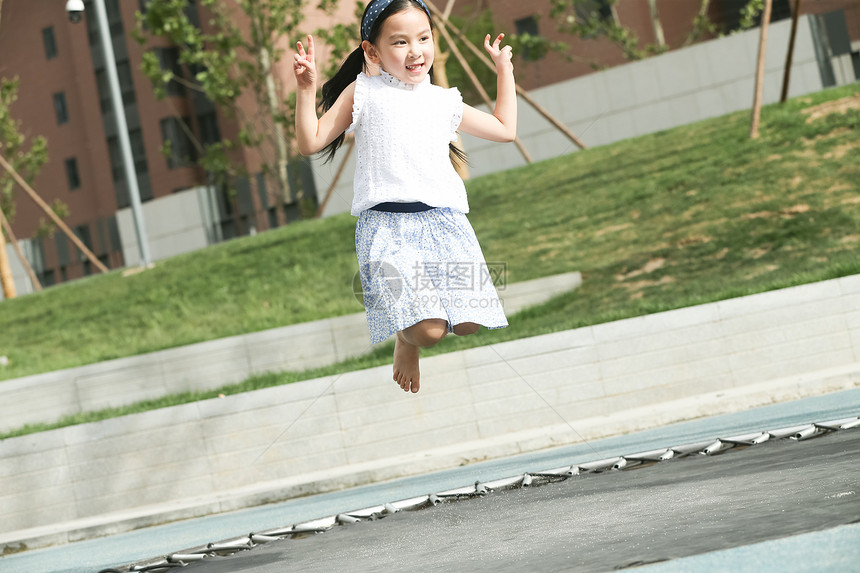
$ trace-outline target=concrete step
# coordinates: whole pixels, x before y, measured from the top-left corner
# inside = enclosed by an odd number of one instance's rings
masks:
[[[0,432],[39,422],[51,422],[68,415],[126,405],[171,394],[214,389],[243,381],[252,376],[268,372],[305,370],[330,365],[368,352],[372,349],[364,312],[221,339],[125,358],[0,382]],[[580,272],[564,274],[500,286],[498,291],[507,314],[512,315],[529,306],[545,302],[558,295],[578,288],[582,282]]]

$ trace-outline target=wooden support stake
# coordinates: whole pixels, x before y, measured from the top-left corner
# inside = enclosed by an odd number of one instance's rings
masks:
[[[446,66],[451,52],[442,52],[440,44],[440,36],[434,34],[435,58],[433,67],[434,73],[434,82],[442,88],[451,88],[448,80]],[[465,181],[470,179],[470,172],[468,166],[465,162],[455,161],[452,156],[452,162],[458,175]],[[464,149],[460,133],[458,131],[456,144],[460,149]],[[449,6],[454,2],[449,2]]]
[[[763,89],[768,26],[770,20],[772,4],[772,0],[765,0],[764,9],[762,17],[760,39],[756,74],[755,87],[750,134],[750,138],[755,139],[759,138],[759,127],[763,93]]]
[[[792,23],[784,73],[780,102],[783,103],[787,100],[793,56],[801,4],[801,0],[796,0],[792,17]]]
[[[28,184],[20,176],[1,154],[0,157],[0,164],[27,193],[76,246],[81,252],[85,254],[92,264],[102,272],[107,274],[108,270],[98,259],[54,212]]]
[[[20,261],[32,283],[35,291],[41,291],[42,287],[32,267],[18,244],[17,239],[11,226],[1,208],[0,211],[0,226],[7,234]]]
[[[555,118],[544,108],[534,100],[526,90],[517,85],[517,93],[539,113],[544,117],[557,129],[567,137],[575,144],[582,149],[586,149],[588,147],[577,137],[562,123]],[[491,69],[495,71],[495,67],[491,59],[484,53],[470,42],[458,28],[442,17],[445,15],[439,10],[431,0],[424,0],[427,5],[451,30],[457,38],[464,42],[467,48],[471,51],[486,65]]]
[[[448,43],[450,51],[456,56],[465,72],[473,84],[486,105],[492,109],[492,101],[469,64],[455,43],[448,31],[445,21],[440,21],[438,26],[441,31],[443,36]],[[529,164],[533,163],[533,159],[518,137],[515,137],[514,142],[522,155]]]
[[[6,250],[4,233],[0,228],[0,287],[2,287],[3,296],[6,300],[15,298],[17,294]]]

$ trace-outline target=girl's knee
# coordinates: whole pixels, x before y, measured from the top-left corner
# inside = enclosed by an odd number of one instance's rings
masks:
[[[476,333],[479,329],[480,325],[471,322],[467,322],[458,324],[453,327],[453,331],[456,335],[461,336],[471,335]]]
[[[442,340],[448,333],[448,322],[442,319],[426,319],[404,330],[404,332],[416,346],[427,348],[433,346]]]

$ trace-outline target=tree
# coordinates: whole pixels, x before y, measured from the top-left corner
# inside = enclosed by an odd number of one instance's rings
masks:
[[[663,43],[648,45],[643,48],[639,46],[639,38],[631,30],[620,23],[616,10],[617,0],[551,0],[550,14],[556,21],[559,30],[583,39],[593,39],[604,37],[620,48],[625,58],[630,61],[639,60],[654,54],[665,52],[669,48]]]
[[[238,0],[231,2],[200,0],[199,4],[209,20],[202,28],[194,19],[194,6],[187,0],[150,0],[143,15],[139,13],[135,37],[141,45],[146,45],[148,37],[163,37],[179,48],[179,62],[191,72],[186,78],[179,77],[175,70],[163,68],[155,51],[146,51],[143,60],[143,70],[155,86],[157,97],[165,98],[167,86],[172,80],[203,94],[223,111],[236,117],[240,127],[237,139],[201,143],[183,122],[178,122],[198,149],[198,163],[222,185],[230,185],[235,175],[245,171],[243,164],[231,159],[231,151],[240,147],[255,148],[261,155],[264,172],[276,178],[285,200],[291,191],[288,164],[297,157],[289,150],[292,137],[293,110],[286,98],[278,96],[271,65],[283,56],[283,40],[295,37],[304,17],[302,0]],[[237,105],[237,101],[244,93],[251,93],[256,103],[255,113],[246,116]],[[303,203],[303,194],[297,189],[298,200]],[[330,4],[330,0],[322,0],[321,5]],[[247,26],[240,26],[239,22],[247,22]]]
[[[22,131],[20,121],[15,119],[11,114],[11,108],[17,99],[19,82],[17,77],[12,79],[0,78],[0,152],[28,184],[33,181],[40,171],[42,166],[48,161],[47,142],[43,136],[37,136],[29,139]],[[0,170],[0,206],[8,219],[13,220],[15,213],[15,205],[13,194],[16,184],[9,174],[4,171]]]
[[[12,79],[0,78],[0,153],[22,177],[27,183],[32,182],[48,159],[47,143],[44,137],[38,136],[29,140],[21,130],[21,122],[12,117],[11,108],[17,99],[19,83],[17,77]],[[3,169],[0,173],[0,211],[8,221],[14,219],[15,207],[13,192],[17,182]],[[0,280],[5,298],[11,298],[16,295],[6,254],[4,230],[0,227]],[[64,205],[58,204],[54,210],[64,211]]]

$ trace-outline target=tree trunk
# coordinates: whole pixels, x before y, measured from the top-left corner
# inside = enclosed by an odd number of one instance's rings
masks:
[[[0,164],[12,177],[16,182],[61,230],[69,239],[89,260],[93,265],[103,273],[107,273],[108,269],[97,258],[56,214],[50,207],[20,176],[10,163],[0,154]]]
[[[2,283],[2,290],[5,299],[11,299],[16,297],[16,291],[6,250],[6,244],[3,230],[0,227],[0,283]]]
[[[277,176],[283,195],[284,202],[288,202],[290,195],[290,189],[287,167],[289,162],[288,151],[283,125],[276,118],[279,111],[279,107],[271,65],[269,53],[266,48],[261,48],[260,59],[265,76],[269,107],[275,132],[276,147],[278,155],[277,164]],[[300,188],[297,192],[297,198],[301,199],[303,195]]]
[[[760,39],[758,54],[758,59],[755,84],[755,89],[750,132],[750,138],[755,139],[759,138],[759,126],[762,102],[765,65],[765,60],[768,28],[771,14],[772,0],[765,0],[764,8],[762,16]]]
[[[11,226],[1,208],[0,211],[0,227],[6,232],[9,241],[12,245],[21,263],[28,275],[35,291],[41,291],[42,289],[41,284],[32,267],[18,244],[17,239],[11,227]]]
[[[649,0],[650,14],[657,45],[662,48],[666,46],[665,37],[660,18],[657,5],[657,0]]]
[[[788,51],[786,59],[782,89],[780,100],[781,104],[785,102],[787,98],[790,80],[791,68],[793,61],[793,55],[800,10],[801,0],[796,0],[793,14],[792,15],[792,23]]]

